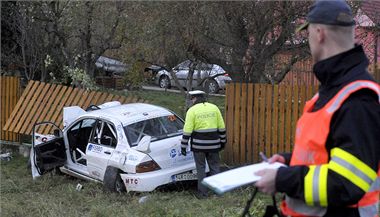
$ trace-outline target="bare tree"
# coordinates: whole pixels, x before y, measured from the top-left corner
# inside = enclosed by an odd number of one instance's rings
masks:
[[[242,81],[276,83],[292,68],[284,66],[280,71],[270,71],[274,56],[282,52],[296,50],[286,65],[292,65],[302,57],[307,56],[302,50],[306,50],[307,44],[305,40],[293,40],[297,20],[305,14],[311,2],[263,1],[256,1],[222,2],[154,2],[134,3],[133,7],[134,13],[130,12],[125,22],[129,23],[137,20],[136,25],[132,29],[138,31],[133,33],[136,40],[130,41],[123,46],[124,54],[136,54],[148,61],[160,64],[169,69],[186,59],[195,58],[203,62],[217,64],[223,67],[235,81]],[[143,45],[143,49],[138,49]]]
[[[272,63],[274,56],[288,50],[301,50],[307,47],[303,40],[299,41],[293,40],[295,36],[294,32],[297,19],[303,15],[301,11],[306,11],[308,4],[303,2],[271,1],[255,1],[253,2],[220,2],[213,5],[208,4],[205,6],[212,14],[208,21],[206,18],[202,19],[202,14],[197,17],[204,21],[204,23],[199,30],[195,32],[197,39],[193,45],[193,52],[197,56],[201,56],[208,62],[213,62],[219,64],[229,71],[234,81],[264,82],[277,83],[280,77],[287,72],[286,70],[281,73],[275,73],[268,71],[269,67]],[[295,63],[300,56],[295,57],[301,52],[292,53],[294,60],[289,62],[288,65]],[[215,24],[213,20],[220,21]]]
[[[125,2],[103,2],[99,4],[96,2],[69,1],[61,0],[63,1],[7,2],[2,3],[2,11],[6,11],[9,16],[2,16],[2,22],[6,23],[15,43],[12,49],[18,50],[12,54],[22,60],[27,79],[45,78],[47,71],[45,61],[48,57],[50,60],[49,70],[62,79],[64,66],[71,68],[78,68],[89,74],[91,78],[94,77],[95,62],[99,56],[109,49],[119,49],[124,38],[123,22],[119,22],[123,16],[122,13],[125,7]],[[11,58],[11,51],[6,55],[2,56]]]
[[[33,16],[35,8],[29,7],[27,3],[23,2],[2,2],[1,5],[2,15],[1,19],[2,27],[2,65],[8,65],[10,64],[22,66],[22,73],[25,78],[29,80],[32,79],[38,79],[45,80],[46,76],[46,71],[44,65],[44,59],[47,48],[44,43],[45,37],[42,33],[44,27],[37,22],[36,21]]]
[[[68,65],[71,67],[77,66],[85,70],[92,77],[94,77],[94,69],[97,58],[109,49],[115,49],[119,48],[121,43],[125,38],[121,36],[116,36],[121,27],[120,22],[121,14],[124,9],[124,2],[108,2],[106,7],[104,3],[99,4],[94,2],[60,1],[52,1],[50,2],[40,2],[41,7],[41,16],[38,18],[47,25],[47,32],[51,37],[51,41],[55,43],[61,54],[65,57],[65,62],[61,65]]]
[[[164,67],[169,71],[180,62],[189,59],[220,65],[227,71],[234,81],[278,83],[290,69],[291,65],[303,57],[307,56],[303,50],[307,44],[305,40],[293,40],[297,36],[293,33],[298,20],[306,11],[311,2],[289,1],[253,1],[209,2],[205,1],[185,2],[126,2],[114,1],[110,2],[72,1],[63,1],[16,2],[27,9],[33,8],[32,12],[24,13],[25,21],[19,29],[23,34],[18,33],[21,47],[25,48],[25,59],[35,57],[32,53],[37,53],[35,48],[42,44],[47,51],[43,51],[35,68],[43,72],[42,60],[48,55],[53,59],[54,71],[62,71],[62,66],[79,67],[94,77],[94,64],[97,58],[105,53],[121,57],[127,62],[134,61],[144,61],[154,63]],[[291,53],[291,58],[281,67],[272,67],[279,64],[274,57],[283,52]],[[25,41],[34,38],[40,43],[35,44]],[[22,46],[23,41],[31,46]],[[30,38],[30,31],[35,36]]]

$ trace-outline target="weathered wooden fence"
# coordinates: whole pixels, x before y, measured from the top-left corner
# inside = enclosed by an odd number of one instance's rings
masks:
[[[3,130],[9,131],[22,134],[31,134],[34,123],[44,121],[50,121],[54,123],[58,126],[63,127],[62,118],[62,109],[66,106],[76,105],[84,109],[91,105],[96,105],[115,100],[122,103],[139,102],[144,102],[144,100],[136,97],[128,97],[102,92],[92,91],[88,91],[81,89],[61,85],[45,83],[37,81],[30,81],[23,92],[14,109],[3,128]],[[46,127],[42,133],[48,133],[51,129]]]
[[[1,91],[1,103],[0,110],[1,114],[0,119],[0,126],[4,126],[8,118],[10,117],[11,113],[15,107],[17,102],[20,97],[21,88],[20,87],[20,79],[17,77],[4,76],[0,76]],[[18,142],[19,140],[19,134],[7,131],[0,129],[0,140]]]
[[[259,161],[259,152],[262,151],[269,156],[275,153],[287,151],[291,151],[294,143],[295,127],[298,118],[302,112],[305,102],[311,98],[317,90],[318,86],[304,86],[272,85],[260,84],[232,83],[227,85],[226,92],[226,104],[225,115],[227,135],[227,144],[223,156],[223,161],[230,164],[242,164],[251,163]]]
[[[108,76],[97,76],[95,80],[97,85],[98,85],[104,88],[110,88],[118,90],[121,90],[125,88],[125,85],[123,81],[123,77],[119,76],[110,77]]]

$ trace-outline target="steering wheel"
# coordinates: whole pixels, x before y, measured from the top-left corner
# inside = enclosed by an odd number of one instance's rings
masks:
[[[92,111],[100,109],[101,108],[96,105],[93,105],[93,104],[89,106],[84,110],[87,111]]]

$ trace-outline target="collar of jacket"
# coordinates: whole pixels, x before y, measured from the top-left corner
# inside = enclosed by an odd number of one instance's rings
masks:
[[[195,105],[200,103],[204,103],[208,102],[204,99],[196,99],[196,100],[193,105]]]
[[[347,51],[318,62],[313,66],[313,71],[315,75],[320,82],[321,83],[320,90],[327,87],[336,86],[346,82],[354,76],[355,77],[359,73],[363,73],[363,70],[350,70],[352,69],[360,64],[363,64],[363,68],[367,67],[369,62],[365,54],[361,45],[356,45],[355,47]]]

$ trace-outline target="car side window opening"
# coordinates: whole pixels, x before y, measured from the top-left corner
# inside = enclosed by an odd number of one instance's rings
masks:
[[[173,69],[177,70],[188,70],[191,62],[190,61],[186,61],[178,65]]]
[[[212,69],[212,64],[202,63],[201,63],[197,65],[196,70],[198,70],[211,71]]]
[[[99,120],[97,123],[95,128],[94,129],[91,141],[92,142],[96,144],[108,146],[115,148],[117,144],[117,137],[115,127],[111,124],[107,122]]]
[[[82,157],[84,157],[82,153],[85,153],[86,147],[88,143],[91,133],[92,130],[95,125],[96,121],[96,119],[83,119],[75,124],[68,130],[67,135],[68,140],[69,144],[69,148],[71,155],[72,160],[77,163],[86,164],[86,160]]]
[[[183,122],[178,118],[174,115],[167,116],[159,117],[156,118],[145,120],[125,126],[124,125],[124,130],[129,143],[131,147],[136,146],[142,138],[144,136],[151,136],[153,141],[154,141],[174,136],[182,134]]]
[[[211,71],[213,66],[213,64],[203,63],[204,62],[198,63],[198,64],[194,62],[193,64],[196,64],[195,69],[196,70]],[[183,62],[178,65],[177,66],[175,69],[184,70],[189,70],[190,66],[193,63],[189,60]]]

